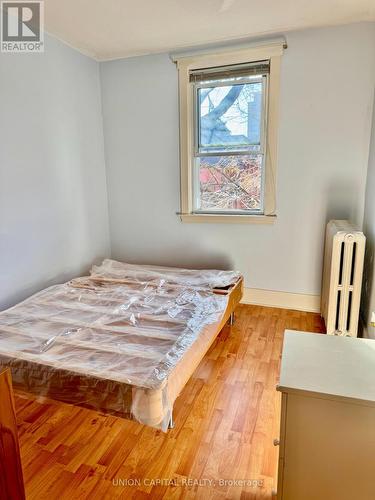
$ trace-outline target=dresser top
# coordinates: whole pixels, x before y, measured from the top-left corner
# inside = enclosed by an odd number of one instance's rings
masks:
[[[279,389],[280,391],[289,393],[300,392],[318,396],[352,400],[368,404],[375,405],[375,340],[353,338],[286,330],[284,338]]]

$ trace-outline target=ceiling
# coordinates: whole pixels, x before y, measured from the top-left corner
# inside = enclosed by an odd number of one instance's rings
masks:
[[[76,49],[99,60],[106,60],[167,51],[228,40],[236,40],[309,27],[350,23],[351,22],[375,20],[375,0],[132,0],[45,0],[45,19],[47,32],[64,41]]]

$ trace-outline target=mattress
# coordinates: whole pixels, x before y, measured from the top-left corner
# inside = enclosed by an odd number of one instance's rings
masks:
[[[0,368],[11,367],[14,387],[35,394],[132,419],[165,431],[171,418],[173,403],[216,336],[228,309],[229,294],[224,292],[239,283],[239,273],[208,270],[202,271],[132,265],[105,259],[101,266],[94,266],[91,275],[47,288],[12,308],[0,313]]]
[[[123,282],[136,282],[144,284],[151,283],[158,286],[163,286],[164,282],[170,285],[178,285],[186,287],[202,288],[210,290],[227,287],[237,282],[241,275],[236,271],[227,271],[208,269],[203,269],[197,270],[169,267],[163,267],[147,265],[138,265],[121,262],[109,259],[105,259],[100,266],[93,266],[91,270],[91,277],[96,278],[110,279]]]

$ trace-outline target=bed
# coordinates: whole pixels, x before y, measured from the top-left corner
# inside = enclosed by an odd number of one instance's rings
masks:
[[[241,299],[243,283],[240,274],[232,271],[192,270],[127,264],[107,259],[99,266],[93,266],[90,276],[74,279],[66,283],[50,287],[0,314],[0,368],[10,367],[15,389],[131,419],[166,431],[171,424],[173,403]]]

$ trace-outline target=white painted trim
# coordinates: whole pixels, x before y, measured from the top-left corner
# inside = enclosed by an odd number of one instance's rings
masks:
[[[271,224],[275,223],[277,218],[276,216],[254,215],[242,215],[206,214],[180,214],[181,222],[198,223],[234,223],[257,224]]]
[[[189,56],[175,57],[172,60],[177,63],[178,68],[187,68],[188,70],[206,68],[217,66],[223,66],[233,64],[238,64],[267,59],[274,57],[280,57],[283,53],[284,47],[286,46],[285,41],[278,40],[276,43],[271,43],[239,48],[234,47],[230,47],[226,50],[222,48],[211,51],[207,53],[200,53]]]
[[[174,52],[170,53],[170,57],[173,62],[177,62],[182,59],[192,58],[206,55],[217,54],[218,52],[225,53],[241,50],[268,47],[282,47],[283,49],[287,48],[287,41],[285,37],[281,37],[266,38],[248,40],[236,43],[225,42],[225,45],[221,45],[216,44],[213,46],[200,46],[182,50],[178,52]]]
[[[189,70],[235,64],[248,63],[263,60],[270,60],[270,69],[268,89],[267,129],[266,134],[264,208],[264,216],[276,216],[276,181],[278,134],[278,113],[281,57],[285,45],[279,41],[278,43],[245,48],[227,51],[220,51],[213,53],[175,59],[178,68],[180,131],[180,211],[183,216],[193,216],[193,182],[192,175],[194,132],[193,97],[193,88],[190,82],[189,75]],[[208,219],[204,222],[221,222],[216,215]],[[184,217],[184,222],[195,222],[199,220],[195,218]],[[234,221],[230,215],[226,222]]]
[[[278,155],[278,133],[279,111],[279,104],[281,69],[281,56],[269,58],[271,66],[270,71],[268,87],[268,104],[266,130],[265,167],[264,209],[264,214],[268,216],[276,214],[276,183]]]
[[[244,288],[243,298],[242,298],[241,303],[245,304],[258,305],[270,307],[282,308],[303,311],[320,313],[320,296],[318,295],[302,294],[278,291],[250,288]]]

